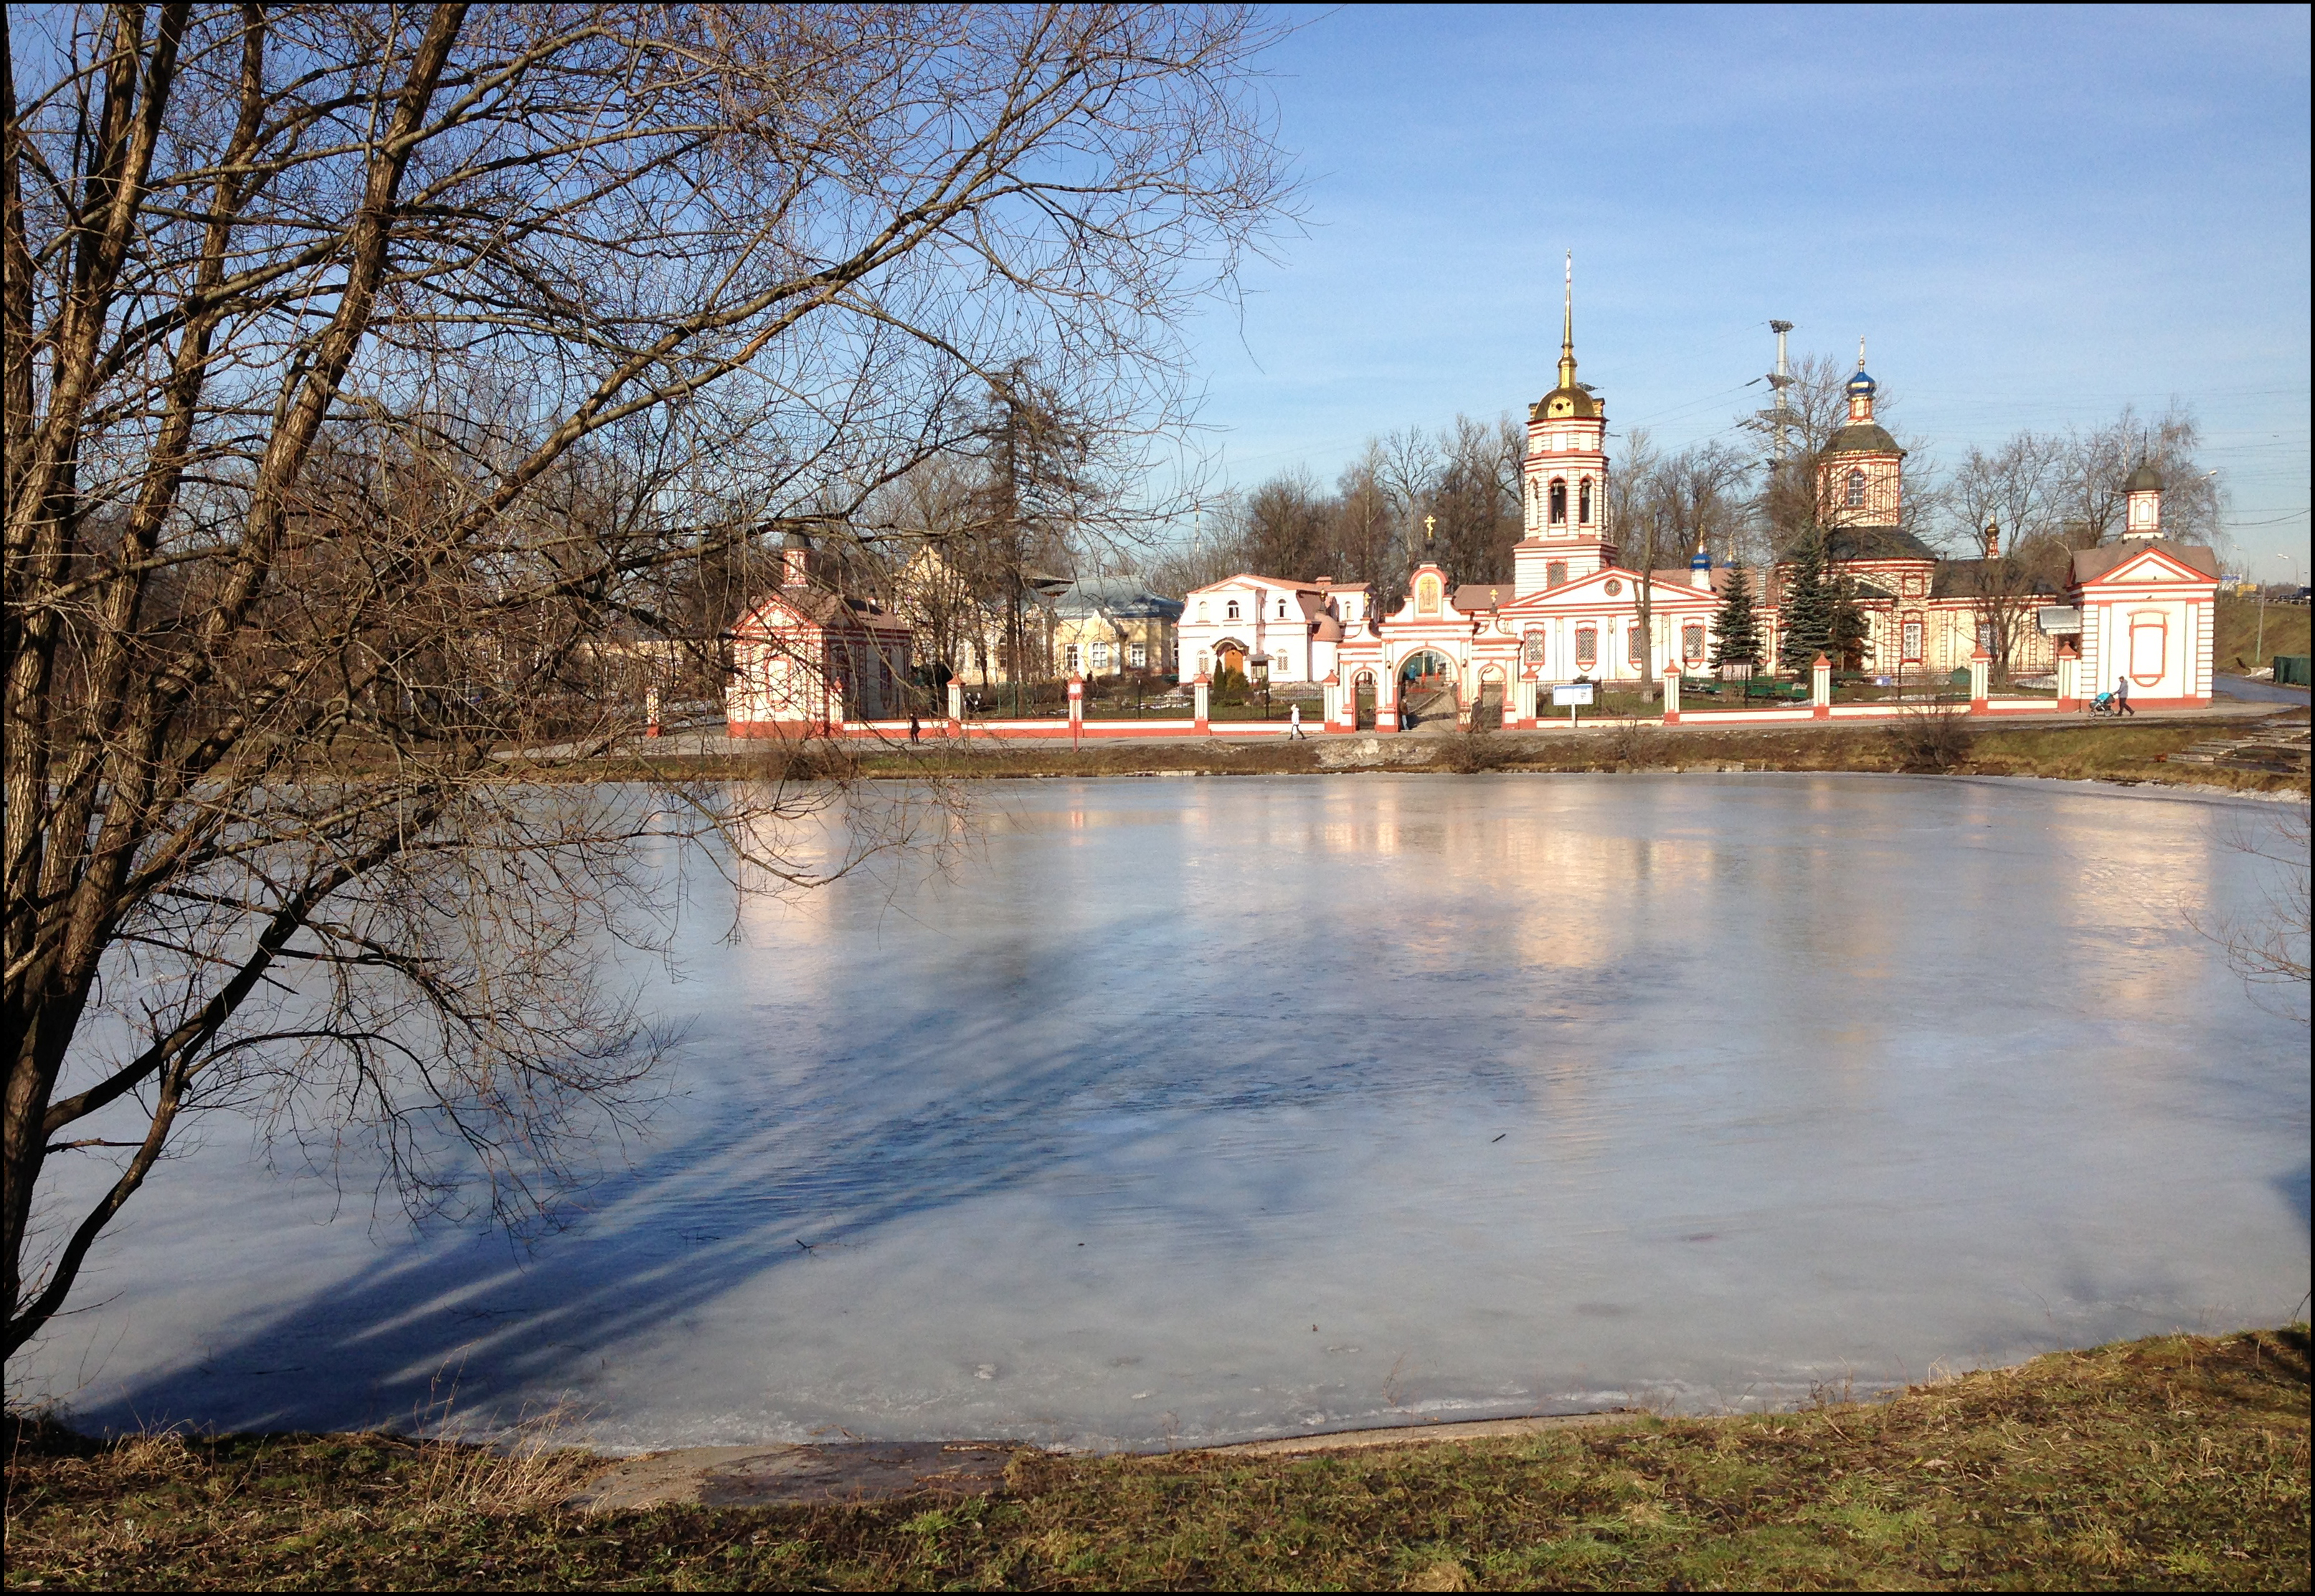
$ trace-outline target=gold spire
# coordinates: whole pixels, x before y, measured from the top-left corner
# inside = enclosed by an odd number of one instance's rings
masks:
[[[1572,319],[1572,251],[1567,253],[1566,271],[1566,277],[1562,352],[1559,362],[1557,386],[1562,389],[1573,388],[1575,385],[1576,364],[1573,350]]]

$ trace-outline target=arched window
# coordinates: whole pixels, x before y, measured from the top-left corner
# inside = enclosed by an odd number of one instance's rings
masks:
[[[1589,478],[1584,478],[1581,483],[1579,498],[1579,521],[1583,524],[1589,524],[1593,520],[1592,483]]]
[[[1567,495],[1566,485],[1564,481],[1555,481],[1550,484],[1549,512],[1549,521],[1555,525],[1564,525],[1567,519]]]
[[[1531,627],[1526,630],[1522,638],[1522,660],[1525,664],[1540,665],[1545,661],[1546,635],[1542,629]]]
[[[1557,587],[1565,583],[1568,579],[1568,566],[1566,561],[1555,561],[1547,563],[1547,587]]]
[[[1645,669],[1646,664],[1645,649],[1646,634],[1638,622],[1635,621],[1628,624],[1628,659],[1629,665],[1636,669]]]
[[[1845,501],[1848,508],[1862,508],[1866,502],[1867,478],[1861,468],[1854,468],[1847,474]]]
[[[1705,653],[1706,629],[1702,624],[1689,624],[1682,626],[1681,634],[1683,660],[1690,661],[1701,661]]]
[[[1241,619],[1240,606],[1237,600],[1231,600],[1227,603],[1226,618],[1231,620]]]
[[[1202,623],[1208,621],[1210,617],[1210,607],[1207,600],[1202,599],[1198,602],[1196,617],[1199,622]]]
[[[1580,671],[1590,671],[1596,662],[1598,655],[1598,636],[1596,628],[1589,624],[1577,628],[1575,635],[1575,659]]]
[[[1282,598],[1278,600],[1277,607],[1277,618],[1282,619],[1286,618],[1288,610],[1287,601]]]

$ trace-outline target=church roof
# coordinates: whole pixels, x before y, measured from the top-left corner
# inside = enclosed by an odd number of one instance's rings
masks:
[[[1832,528],[1825,532],[1827,559],[1839,562],[1903,560],[1933,562],[1939,556],[1917,536],[1895,526],[1860,526]],[[1789,563],[1794,556],[1790,548],[1778,556],[1778,563]]]
[[[766,613],[776,604],[798,619],[830,631],[856,630],[905,634],[911,631],[909,622],[882,611],[865,599],[835,592],[822,587],[799,585],[777,588],[758,601],[741,625],[768,625]]]
[[[1597,419],[1603,412],[1600,398],[1581,385],[1556,387],[1530,406],[1530,418],[1531,421],[1571,419]]]
[[[1513,584],[1508,581],[1466,583],[1453,590],[1449,601],[1454,610],[1465,614],[1482,614],[1495,609],[1513,598]]]
[[[1136,580],[1122,577],[1079,578],[1055,597],[1056,614],[1068,618],[1082,618],[1097,615],[1122,618],[1154,618],[1169,621],[1178,620],[1185,607],[1183,601],[1152,593]]]
[[[1843,426],[1831,436],[1826,448],[1827,454],[1840,454],[1867,452],[1904,454],[1903,450],[1885,429],[1873,421]]]
[[[2029,577],[2021,583],[2014,566],[2002,560],[1957,559],[1940,562],[1934,574],[1929,595],[1932,598],[1995,597],[2018,598],[2028,596],[2055,597],[2056,590],[2049,581]]]
[[[2133,556],[2152,549],[2213,580],[2220,575],[2219,561],[2213,551],[2206,546],[2184,545],[2164,538],[2123,540],[2074,552],[2072,558],[2072,581],[2077,584],[2096,580]]]
[[[2128,480],[2125,489],[2127,492],[2162,491],[2163,480],[2160,473],[2149,463],[2142,463]]]

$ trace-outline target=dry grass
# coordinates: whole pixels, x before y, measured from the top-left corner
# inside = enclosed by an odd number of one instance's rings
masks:
[[[682,1509],[579,1518],[543,1505],[595,1465],[588,1459],[525,1459],[381,1437],[146,1437],[101,1449],[50,1428],[28,1430],[9,1467],[8,1556],[11,1587],[340,1588],[641,1586],[649,1588],[1166,1587],[1541,1588],[2042,1587],[2304,1588],[2309,1572],[2308,1336],[2303,1326],[2219,1338],[2169,1337],[2040,1359],[2019,1369],[1938,1379],[1884,1403],[1823,1405],[1796,1414],[1656,1420],[1516,1440],[1279,1459],[1204,1453],[1105,1459],[1023,1454],[1001,1493],[935,1507],[921,1500],[861,1508]]]
[[[2168,764],[2165,757],[2215,735],[2250,735],[2256,723],[2161,722],[2026,726],[1964,722],[1938,735],[1947,763],[1929,759],[1904,737],[1880,727],[1704,729],[1619,722],[1581,735],[1502,732],[1376,740],[1391,770],[1583,772],[1662,770],[1903,771],[1910,769],[2180,785],[2251,792],[2308,791],[2307,778]],[[868,755],[860,763],[865,776],[998,778],[1170,775],[1273,775],[1318,772],[1322,749],[1341,758],[1351,739],[1323,741],[1188,741],[1094,745],[1075,753],[1056,745],[934,749],[914,755]],[[2277,719],[2305,720],[2304,711]]]
[[[2265,606],[2264,639],[2260,637],[2259,607],[2256,600],[2227,595],[2218,600],[2213,654],[2216,669],[2240,672],[2268,667],[2276,654],[2306,655],[2310,647],[2310,609],[2306,607],[2269,602]]]
[[[1966,714],[1956,706],[1942,705],[1903,712],[1895,723],[1881,730],[1897,769],[1903,772],[1946,773],[1963,766],[1974,742],[1974,732]]]

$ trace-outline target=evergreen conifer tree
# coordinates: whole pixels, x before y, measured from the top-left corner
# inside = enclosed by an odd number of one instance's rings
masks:
[[[1794,549],[1779,607],[1778,664],[1781,669],[1801,674],[1808,672],[1819,653],[1831,653],[1833,594],[1826,580],[1824,545],[1821,532],[1812,529]]]
[[[1828,656],[1837,669],[1852,656],[1868,667],[1871,662],[1869,622],[1857,598],[1853,581],[1843,573],[1828,584]]]
[[[1716,671],[1731,665],[1747,665],[1756,669],[1762,663],[1759,620],[1747,570],[1740,560],[1730,567],[1726,586],[1713,623],[1715,641],[1711,662]]]

